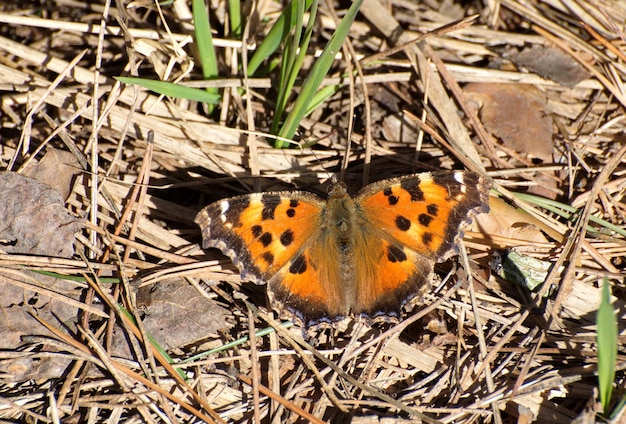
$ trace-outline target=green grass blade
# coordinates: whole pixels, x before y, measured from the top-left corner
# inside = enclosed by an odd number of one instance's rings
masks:
[[[240,0],[228,0],[228,5],[231,37],[238,39],[241,39],[242,33],[242,23],[241,8],[241,4]]]
[[[313,0],[310,9],[310,14],[306,29],[303,37],[301,38],[305,4],[303,0],[297,0],[296,17],[296,22],[294,28],[294,34],[290,43],[286,45],[283,63],[281,67],[281,75],[278,86],[278,93],[275,110],[274,119],[271,129],[271,134],[276,134],[278,128],[283,119],[288,100],[290,96],[307,54],[307,50],[310,43],[318,8],[318,0]]]
[[[220,100],[219,94],[211,93],[204,90],[185,86],[169,82],[163,81],[132,77],[116,77],[117,80],[126,84],[133,84],[141,86],[162,95],[177,98],[181,98],[211,104],[217,104]]]
[[[329,98],[340,90],[344,86],[340,85],[328,85],[323,87],[316,92],[304,115],[307,116],[315,110],[319,105],[323,103]]]
[[[292,138],[300,122],[304,116],[321,83],[327,74],[348,33],[361,5],[364,0],[355,0],[342,20],[320,56],[315,63],[309,73],[297,98],[293,108],[290,112],[278,135],[290,139]],[[285,147],[282,143],[276,147]]]
[[[275,52],[277,51],[281,44],[291,32],[296,22],[296,15],[294,12],[294,0],[287,5],[263,41],[258,47],[248,63],[247,71],[249,76],[253,76],[263,62]],[[314,0],[305,0],[305,11],[309,9]]]
[[[270,132],[275,134],[283,117],[283,115],[291,90],[288,83],[295,71],[296,76],[299,70],[294,69],[298,50],[300,46],[300,35],[301,35],[304,13],[302,0],[295,0],[290,4],[295,4],[295,11],[292,13],[295,20],[289,34],[284,40],[285,44],[281,60],[279,80],[277,88],[277,92],[274,117]]]
[[[574,220],[574,216],[580,213],[581,211],[569,205],[539,196],[533,195],[526,193],[514,193],[515,196],[523,200],[544,208],[568,220]],[[626,229],[595,216],[591,214],[590,221],[606,228],[609,230],[626,237]],[[597,233],[597,230],[592,227],[587,227],[587,231],[591,233]]]
[[[182,364],[193,362],[214,354],[231,349],[234,347],[241,345],[248,342],[250,337],[245,336],[241,338],[204,352],[198,354],[188,358],[179,363]],[[255,332],[255,337],[259,338],[271,333],[275,332],[274,328],[268,327]],[[286,321],[282,323],[283,327],[287,329],[293,327],[293,321]]]
[[[194,22],[195,38],[203,74],[204,79],[208,80],[217,78],[219,74],[218,67],[217,58],[212,38],[211,29],[206,6],[204,0],[192,0],[192,11]],[[219,88],[206,88],[204,91],[210,95],[215,96],[219,96]],[[212,105],[218,102],[206,102],[208,104],[207,111],[210,114],[213,110]]]
[[[598,309],[596,319],[597,325],[598,365],[598,381],[600,398],[605,414],[608,414],[609,409],[613,383],[615,379],[615,369],[617,357],[617,348],[618,330],[615,312],[610,302],[610,291],[608,282],[605,277],[603,288],[601,303]]]
[[[217,60],[213,44],[210,24],[204,0],[192,0],[192,10],[194,22],[195,37],[201,64],[204,79],[211,79],[218,76]]]

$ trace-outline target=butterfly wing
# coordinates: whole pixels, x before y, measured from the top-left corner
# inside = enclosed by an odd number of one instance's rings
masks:
[[[194,221],[201,227],[203,239],[203,248],[217,248],[230,258],[240,271],[243,279],[259,283],[269,281],[298,251],[315,232],[324,203],[322,199],[309,193],[297,192],[269,192],[244,195],[222,200],[209,205],[199,212]]]
[[[475,213],[488,212],[488,196],[489,184],[481,175],[471,172],[456,171],[452,172],[427,173],[416,174],[378,182],[364,188],[356,199],[363,213],[374,227],[379,229],[393,240],[417,253],[437,262],[442,262],[456,252],[458,240],[462,235],[462,225],[470,220]]]
[[[375,318],[379,316],[400,317],[402,310],[402,306],[409,300],[416,296],[421,296],[430,286],[433,268],[433,261],[394,240],[382,230],[369,224],[363,223],[363,230],[358,233],[355,245],[355,274],[352,285],[353,289],[350,308],[353,313]]]
[[[305,320],[309,317],[322,318],[329,315],[328,310],[338,311],[341,307],[340,281],[334,273],[338,269],[337,260],[330,252],[328,245],[320,235],[326,202],[312,194],[304,192],[272,192],[245,195],[222,200],[209,205],[199,212],[195,221],[201,228],[204,248],[216,247],[230,258],[240,271],[243,280],[268,283],[268,292],[272,301],[276,300]]]
[[[363,222],[356,245],[356,256],[366,259],[357,262],[357,270],[354,312],[370,316],[383,315],[397,315],[403,303],[417,295],[422,295],[428,288],[431,280],[434,262],[441,262],[454,253],[461,233],[461,225],[475,213],[488,211],[488,183],[477,174],[459,171],[451,173],[423,173],[379,182],[365,187],[355,199]]]

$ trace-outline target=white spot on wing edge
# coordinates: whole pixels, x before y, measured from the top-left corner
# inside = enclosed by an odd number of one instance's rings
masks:
[[[457,171],[453,173],[453,176],[456,181],[461,184],[464,185],[464,173],[459,171]]]
[[[465,195],[467,194],[467,186],[465,185],[464,178],[464,173],[461,171],[457,171],[453,173],[453,177],[460,185],[460,192]]]
[[[220,210],[221,208],[220,218],[222,222],[222,223],[226,223],[227,220],[226,213],[229,209],[230,205],[228,201],[226,200],[221,202],[220,203]]]

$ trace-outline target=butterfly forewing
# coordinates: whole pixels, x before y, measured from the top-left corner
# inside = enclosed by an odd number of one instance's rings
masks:
[[[487,206],[488,185],[479,175],[469,172],[457,172],[427,173],[417,174],[379,182],[365,187],[357,197],[357,201],[361,207],[364,215],[371,221],[372,225],[390,236],[400,244],[430,259],[437,261],[443,261],[454,252],[461,225],[476,212],[484,211]]]
[[[252,279],[256,282],[268,281],[293,258],[306,242],[315,233],[324,202],[316,196],[302,192],[278,192],[274,193],[262,193],[240,196],[215,202],[202,210],[195,219],[203,231],[203,247],[217,247],[226,255],[230,257],[240,270],[244,279]]]

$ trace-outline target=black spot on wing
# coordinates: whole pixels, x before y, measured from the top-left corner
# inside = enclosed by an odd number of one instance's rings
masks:
[[[420,214],[418,217],[418,221],[422,226],[427,227],[429,226],[433,219],[434,218],[426,214]]]
[[[424,193],[420,188],[418,183],[413,179],[409,180],[405,180],[401,181],[400,185],[402,189],[406,191],[411,196],[411,201],[416,202],[420,202],[424,201]]]
[[[299,205],[299,200],[295,199],[291,199],[289,203],[289,209],[287,209],[286,214],[289,218],[294,218],[298,210],[296,209]]]
[[[306,258],[302,255],[298,255],[291,263],[289,268],[289,272],[292,274],[303,274],[307,269],[307,263]]]
[[[270,252],[264,252],[261,257],[268,265],[272,265],[274,261],[274,255]]]
[[[431,204],[427,206],[427,210],[428,214],[432,215],[432,216],[436,217],[439,211],[439,209],[438,205],[434,204]]]
[[[263,206],[261,217],[262,220],[273,220],[275,217],[275,212],[276,208],[281,202],[280,196],[271,194],[264,194],[261,199]]]
[[[399,215],[398,214],[395,221],[396,227],[402,231],[408,231],[411,225],[411,224],[410,220],[403,216]]]
[[[281,234],[280,239],[281,244],[286,247],[290,245],[293,241],[294,237],[293,232],[290,230],[286,230]]]
[[[425,232],[422,236],[422,241],[427,247],[431,243],[433,238],[433,234],[429,232]]]
[[[389,245],[387,248],[387,257],[390,262],[403,262],[407,260],[407,257],[403,249],[395,245]]]
[[[388,187],[383,190],[383,194],[387,197],[389,205],[394,206],[392,205],[396,205],[398,203],[399,199],[397,196],[393,195],[393,192],[391,188]]]
[[[271,234],[267,232],[265,232],[265,233],[260,236],[262,237],[259,237],[259,241],[263,244],[264,247],[268,247],[272,242],[273,238]]]
[[[254,225],[251,229],[253,235],[255,239],[260,237],[263,233],[263,231],[262,227],[258,225]]]

